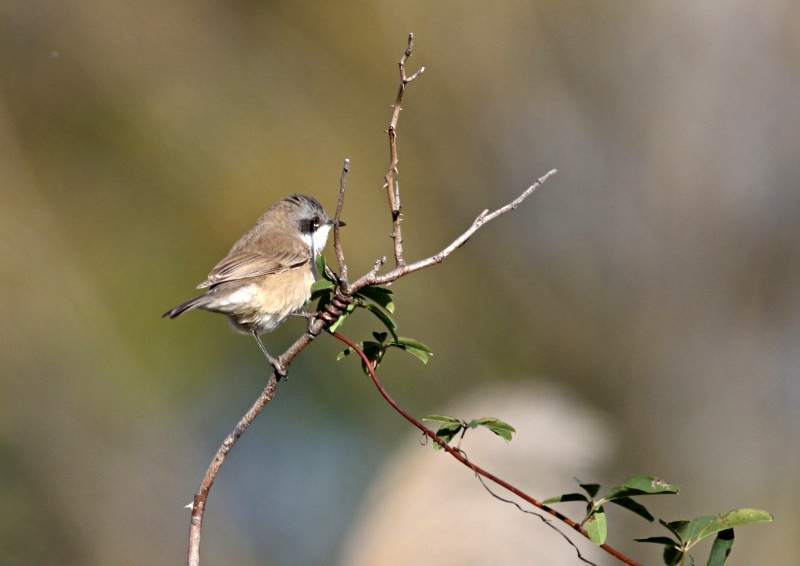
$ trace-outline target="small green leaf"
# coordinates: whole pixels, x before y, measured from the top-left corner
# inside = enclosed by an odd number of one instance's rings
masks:
[[[422,418],[423,421],[448,422],[455,423],[461,423],[461,420],[453,417],[442,415],[433,415],[429,415]]]
[[[311,285],[311,289],[312,293],[323,290],[331,290],[336,286],[332,281],[325,279],[318,279]]]
[[[343,312],[341,316],[331,325],[329,331],[334,332],[341,327],[344,322],[350,315],[355,310],[355,306],[353,304],[349,304]]]
[[[649,521],[654,521],[654,518],[645,507],[632,499],[628,497],[621,497],[611,500],[610,502],[620,506],[629,510],[644,518]]]
[[[772,515],[766,511],[755,509],[743,508],[722,514],[715,518],[710,522],[698,533],[697,538],[698,541],[718,532],[736,527],[762,522],[769,522],[773,520]]]
[[[395,307],[391,297],[392,291],[385,287],[374,285],[370,285],[359,290],[356,295],[372,301],[388,311],[390,313],[394,313]]]
[[[318,311],[323,309],[325,305],[330,303],[334,296],[335,286],[332,282],[324,279],[319,279],[312,284],[309,301],[319,301],[317,308]]]
[[[429,357],[433,355],[432,351],[425,345],[418,341],[404,337],[397,337],[395,346],[405,351],[421,360],[424,363],[428,363]]]
[[[324,279],[329,281],[334,282],[329,276],[326,269],[326,262],[324,256],[318,253],[315,260],[315,266],[318,276]]]
[[[659,544],[664,545],[663,556],[665,564],[669,566],[674,566],[678,564],[683,557],[683,553],[680,547],[681,543],[667,537],[659,536],[653,537],[635,538],[634,541],[641,542]]]
[[[365,308],[374,314],[386,327],[392,335],[395,343],[397,342],[398,338],[396,331],[397,325],[391,316],[385,311],[373,303],[369,303],[364,306]]]
[[[662,481],[657,478],[649,476],[633,476],[620,485],[610,489],[604,497],[608,501],[621,497],[628,497],[640,495],[671,494],[677,494],[680,489],[676,486]]]
[[[719,532],[715,538],[708,558],[707,566],[724,566],[731,551],[734,541],[734,530],[731,528]]]
[[[684,552],[678,547],[671,547],[665,546],[663,553],[663,557],[664,561],[667,566],[675,566],[679,564],[682,560],[684,556]]]
[[[482,426],[488,429],[495,434],[502,437],[506,442],[510,442],[512,440],[512,436],[516,431],[513,426],[498,419],[493,417],[483,417],[485,418],[476,419],[475,421],[478,426]]]
[[[435,435],[439,437],[446,442],[444,443],[449,443],[454,437],[460,433],[463,428],[462,422],[458,421],[456,422],[447,422],[441,425]],[[433,447],[438,451],[443,448],[436,442]]]
[[[596,508],[589,518],[585,522],[584,526],[590,539],[598,546],[604,544],[607,537],[607,521],[605,513],[602,506]]]
[[[337,355],[336,361],[339,361],[345,357],[350,355],[354,351],[349,347],[348,347]],[[358,344],[359,348],[361,348],[361,344]]]
[[[397,341],[397,345],[412,347],[425,352],[429,354],[429,355],[433,355],[432,350],[424,344],[416,340],[410,338],[404,337],[399,337]]]
[[[593,499],[597,494],[601,486],[598,484],[593,483],[591,484],[583,483],[579,478],[573,477],[574,481],[583,489],[589,494],[589,497]]]
[[[711,516],[699,516],[692,520],[686,528],[684,535],[684,541],[699,540],[698,536],[705,527],[714,521],[715,517]]]
[[[679,520],[670,522],[666,522],[662,519],[659,519],[659,523],[661,524],[673,533],[677,537],[679,541],[685,542],[689,539],[685,535],[690,522],[683,520]]]
[[[427,363],[429,359],[429,355],[424,351],[412,347],[404,346],[398,346],[398,348],[414,356],[424,363],[428,364]]]
[[[554,496],[543,501],[544,504],[548,504],[579,501],[584,502],[589,502],[589,499],[584,495],[580,493],[568,493]]]

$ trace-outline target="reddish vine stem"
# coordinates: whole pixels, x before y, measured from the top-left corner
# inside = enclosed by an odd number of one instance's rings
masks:
[[[397,412],[429,438],[440,446],[461,463],[473,470],[474,472],[500,486],[534,506],[555,517],[585,537],[590,538],[588,532],[577,523],[525,493],[519,489],[468,460],[460,451],[453,448],[411,415],[393,399],[385,388],[375,372],[374,364],[354,342],[345,336],[337,332],[331,332],[331,334],[352,349],[362,360],[374,384],[385,401],[391,405]],[[607,544],[602,544],[600,548],[624,563],[633,566],[642,566],[640,563],[618,551]]]

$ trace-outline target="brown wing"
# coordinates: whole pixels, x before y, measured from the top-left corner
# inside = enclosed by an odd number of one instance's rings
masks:
[[[239,245],[235,246],[231,253],[218,263],[211,271],[206,281],[197,286],[197,288],[209,287],[220,283],[282,272],[302,266],[310,260],[310,252],[302,241],[286,238],[272,239],[269,243],[262,241],[260,246],[240,246],[244,247],[259,247],[258,251],[249,251],[245,249],[238,249]]]

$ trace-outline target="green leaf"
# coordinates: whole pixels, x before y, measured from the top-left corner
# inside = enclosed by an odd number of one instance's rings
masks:
[[[375,285],[371,285],[363,288],[356,293],[356,296],[360,296],[377,304],[386,310],[390,313],[394,313],[395,307],[391,295],[392,295],[392,291],[385,287]]]
[[[336,360],[337,361],[339,361],[345,357],[350,355],[353,351],[352,348],[348,347],[337,355]],[[361,348],[361,344],[358,344],[359,348]]]
[[[596,508],[589,518],[585,522],[584,526],[591,540],[598,546],[604,544],[607,537],[607,522],[605,513],[602,506]]]
[[[325,279],[318,279],[311,285],[312,297],[313,299],[313,293],[324,290],[331,290],[336,286],[332,281]]]
[[[405,351],[421,360],[424,363],[428,363],[429,357],[433,355],[432,351],[426,346],[420,342],[409,338],[398,337],[394,345],[400,349]]]
[[[684,541],[699,540],[698,536],[705,527],[714,521],[715,517],[711,516],[699,516],[692,520],[686,528]]]
[[[589,497],[593,499],[597,494],[601,486],[598,484],[593,483],[591,484],[583,483],[579,478],[573,477],[574,481],[583,489],[589,494]]]
[[[328,276],[326,268],[326,262],[324,256],[321,254],[317,254],[315,261],[315,266],[318,276],[328,281],[335,282]]]
[[[514,427],[494,417],[484,417],[474,421],[478,426],[482,426],[501,437],[508,442],[512,441],[512,436],[516,431]]]
[[[649,521],[654,521],[654,518],[645,507],[632,499],[628,497],[621,497],[611,500],[610,502],[620,506],[629,510],[644,518]]]
[[[674,547],[665,547],[663,553],[663,557],[664,561],[667,566],[675,566],[679,564],[682,560],[684,556],[684,552],[680,548]]]
[[[659,519],[659,523],[661,524],[673,533],[677,537],[680,542],[685,542],[689,539],[685,536],[687,528],[689,525],[689,521],[681,520],[673,521],[668,523],[661,519]]]
[[[568,493],[554,496],[543,501],[544,504],[548,504],[579,501],[588,503],[589,499],[584,495],[580,493]]]
[[[334,332],[341,327],[344,322],[350,315],[355,310],[355,306],[353,304],[349,304],[343,312],[342,310],[342,315],[331,325],[329,331]]]
[[[453,417],[441,415],[430,415],[423,417],[422,421],[431,421],[447,423],[461,423],[460,420]]]
[[[399,337],[397,341],[397,345],[402,346],[406,346],[414,348],[425,352],[430,355],[434,355],[433,354],[432,350],[424,344],[416,340],[410,338],[404,337]]]
[[[365,308],[374,314],[387,328],[392,335],[395,343],[397,342],[398,338],[396,331],[397,325],[390,315],[385,311],[373,303],[369,303],[364,306]]]
[[[424,351],[414,348],[406,346],[396,346],[400,349],[414,356],[424,363],[427,363],[429,359],[429,355]]]
[[[720,516],[710,518],[712,520],[705,524],[696,534],[698,541],[718,532],[749,524],[764,522],[769,522],[773,520],[772,515],[765,511],[755,509],[743,508],[719,515]]]
[[[610,501],[620,497],[628,497],[640,495],[671,494],[677,494],[679,490],[678,486],[672,485],[650,476],[633,476],[620,485],[610,489],[603,499]]]
[[[734,540],[734,530],[731,528],[719,532],[712,545],[707,564],[707,566],[724,566],[732,548]]]
[[[453,423],[448,422],[440,426],[440,427],[435,434],[447,443],[449,443],[454,437],[460,433],[463,428],[461,421]],[[443,448],[436,442],[433,447],[438,451]]]

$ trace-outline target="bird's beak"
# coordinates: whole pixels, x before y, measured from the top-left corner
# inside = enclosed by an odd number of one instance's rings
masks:
[[[337,225],[340,227],[346,226],[346,223],[342,221],[331,220],[329,221],[331,225]]]

